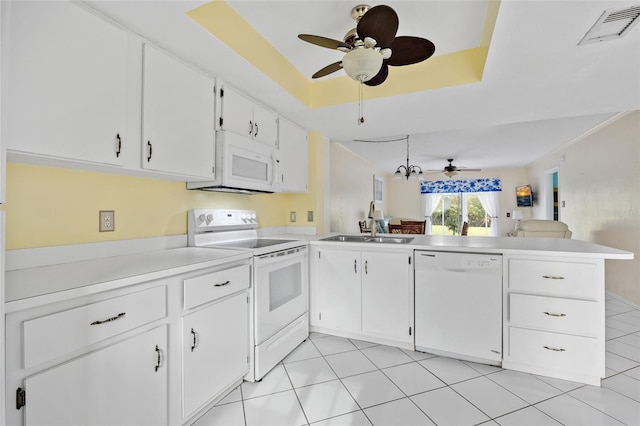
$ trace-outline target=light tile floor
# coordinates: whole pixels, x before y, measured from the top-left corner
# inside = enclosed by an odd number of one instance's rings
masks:
[[[506,370],[495,367],[365,342],[314,333],[259,383],[245,382],[234,390],[196,422],[197,426],[271,425],[275,426],[300,425],[474,425],[478,424],[497,425],[640,425],[640,311],[616,298],[608,297],[606,304],[606,377],[598,387]]]

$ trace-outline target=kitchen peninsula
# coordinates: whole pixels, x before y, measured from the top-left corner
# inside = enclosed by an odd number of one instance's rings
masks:
[[[186,424],[219,400],[247,374],[249,258],[248,253],[221,249],[178,248],[7,271],[7,377],[6,388],[7,424],[23,424],[27,412],[30,421],[60,416],[89,424],[88,412],[103,417],[106,409],[111,414],[163,424]],[[633,253],[576,240],[557,239],[413,236],[410,242],[364,242],[322,241],[333,234],[297,237],[310,243],[310,306],[311,330],[414,349],[415,345],[415,256],[422,251],[468,254],[483,253],[502,258],[501,310],[501,367],[598,385],[604,374],[604,265],[606,259],[633,259]],[[221,333],[229,339],[229,324],[233,324],[234,344],[217,363],[209,363],[207,340]],[[63,402],[51,404],[52,386],[59,390],[61,382],[76,392],[90,410],[77,410]],[[203,282],[226,282],[230,276],[238,284],[209,291],[200,287]],[[202,380],[204,370],[223,378],[212,388]],[[151,405],[139,406],[139,398],[128,398],[129,391],[145,394]],[[109,385],[88,392],[84,385],[100,381]],[[202,296],[198,302],[186,305],[192,294]],[[89,334],[69,331],[88,326]],[[326,278],[332,274],[336,281],[328,288]],[[339,289],[342,293],[320,293],[327,289]],[[97,398],[106,392],[120,397]],[[344,283],[354,286],[349,289],[335,286]],[[68,400],[65,392],[52,393]],[[326,308],[328,299],[332,302],[331,312]],[[138,313],[128,307],[144,307]],[[166,402],[166,411],[156,408]]]

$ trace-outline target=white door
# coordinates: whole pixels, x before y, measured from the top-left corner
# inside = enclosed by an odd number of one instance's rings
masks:
[[[254,287],[255,297],[254,301],[255,307],[255,332],[256,344],[261,344],[308,311],[308,257],[306,248],[302,248],[295,253],[288,254],[284,256],[268,255],[258,257],[254,260],[255,266],[255,276]]]
[[[277,146],[278,138],[278,125],[277,121],[278,119],[277,114],[257,104],[253,104],[253,117],[254,125],[253,138],[257,141],[275,147]]]
[[[235,381],[243,377],[248,371],[248,292],[243,292],[188,315],[183,318],[182,336],[183,378],[183,403],[182,414],[185,419],[214,398]]]
[[[411,317],[411,281],[410,277],[412,268],[409,262],[410,255],[406,253],[362,252],[363,265],[362,286],[362,331],[367,334],[398,341],[413,342],[412,332],[410,328],[412,324]]]
[[[248,98],[226,86],[222,88],[223,92],[221,109],[222,123],[221,128],[249,138],[253,138],[253,102]]]
[[[142,168],[201,178],[213,178],[213,169],[215,162],[214,108],[215,104],[214,81],[152,47],[145,44],[144,51],[143,103],[143,151]]]
[[[279,166],[281,190],[287,192],[307,192],[308,188],[309,161],[308,156],[308,143],[306,130],[280,117],[279,122],[279,136],[278,134],[280,168]]]
[[[162,326],[30,377],[25,380],[26,399],[25,412],[25,425],[31,425],[153,425],[167,424],[167,406],[168,402],[167,385],[167,331],[166,326]]]
[[[361,332],[361,259],[359,251],[337,250],[325,249],[320,251],[320,257],[317,261],[315,291],[318,296],[317,309],[319,317],[314,319],[314,323],[321,327],[326,328],[352,332]]]
[[[138,137],[126,133],[127,65],[128,36],[124,32],[69,2],[26,2],[10,3],[10,40],[7,58],[7,150],[39,154],[61,158],[119,165],[139,146]]]

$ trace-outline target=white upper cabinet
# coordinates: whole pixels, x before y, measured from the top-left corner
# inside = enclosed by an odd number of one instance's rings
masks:
[[[219,124],[221,129],[230,131],[251,138],[256,141],[275,147],[277,146],[278,136],[278,117],[276,113],[257,104],[252,100],[235,91],[227,86],[223,86],[220,91],[221,103],[221,115]]]
[[[128,34],[71,3],[65,2],[27,2],[2,2],[4,19],[9,18],[8,39],[2,42],[9,52],[3,52],[3,61],[7,59],[6,72],[7,104],[3,114],[7,115],[7,149],[16,152],[113,165],[124,165],[124,156],[129,155],[138,144],[138,138],[126,133],[127,67]]]
[[[142,122],[143,134],[143,149],[142,168],[198,178],[213,178],[213,169],[215,162],[215,127],[214,123],[215,85],[213,80],[146,44],[144,48],[143,95],[143,118]]]
[[[308,192],[308,176],[309,170],[308,147],[307,131],[296,125],[281,117],[278,121],[278,133],[279,148],[278,152],[279,168],[279,191],[288,192]]]

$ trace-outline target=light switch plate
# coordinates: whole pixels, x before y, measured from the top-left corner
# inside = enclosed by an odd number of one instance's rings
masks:
[[[115,230],[115,210],[99,210],[99,232],[109,232]]]
[[[290,212],[290,222],[296,222],[296,213],[297,212],[294,211]]]
[[[309,222],[313,222],[314,218],[314,212],[312,211],[307,211],[307,221]]]

